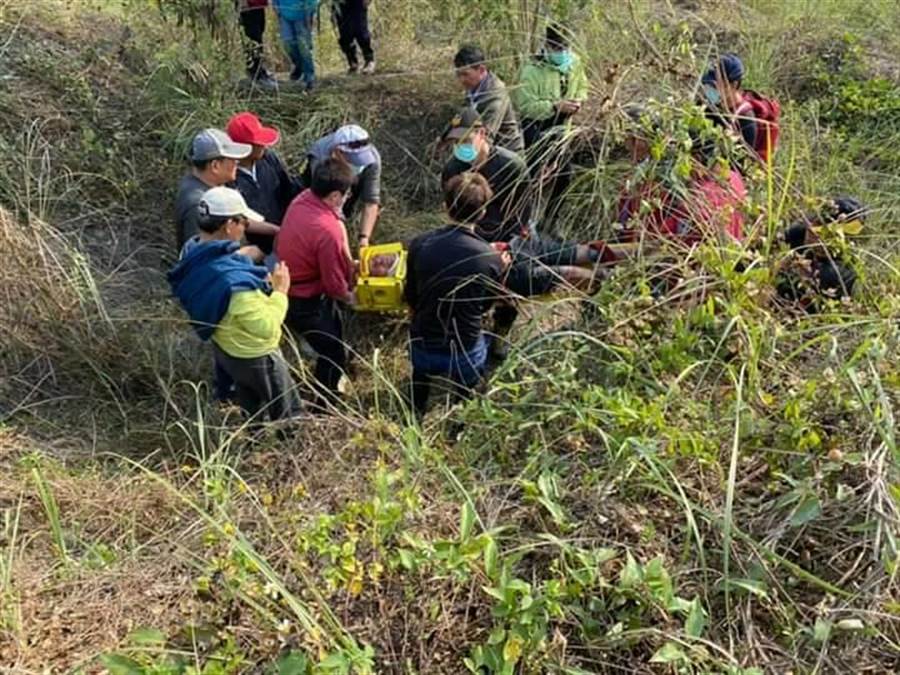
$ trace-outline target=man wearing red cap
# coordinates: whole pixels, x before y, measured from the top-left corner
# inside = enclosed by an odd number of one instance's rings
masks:
[[[228,135],[235,142],[243,143],[253,146],[250,155],[239,161],[236,180],[231,186],[239,191],[251,209],[260,213],[271,226],[270,232],[266,234],[248,233],[247,238],[249,243],[259,246],[266,254],[271,253],[275,236],[289,204],[300,191],[299,182],[290,176],[285,164],[272,148],[278,141],[280,136],[277,129],[264,126],[256,115],[250,112],[241,112],[232,117],[227,126]]]

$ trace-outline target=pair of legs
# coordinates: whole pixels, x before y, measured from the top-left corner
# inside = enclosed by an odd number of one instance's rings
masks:
[[[525,237],[515,237],[510,243],[510,251],[513,262],[506,279],[506,287],[517,297],[532,297],[547,294],[562,285],[586,291],[592,290],[600,278],[594,266],[599,263],[609,262],[605,245],[600,243],[593,245],[562,241],[547,237],[532,235]],[[494,311],[494,331],[497,337],[493,351],[496,357],[505,354],[505,341],[518,315],[514,301],[507,301],[497,305]]]
[[[266,21],[266,13],[264,7],[242,10],[239,15],[239,21],[245,37],[245,52],[247,67],[247,73],[251,80],[270,80],[271,76],[263,64],[263,43]]]
[[[288,327],[296,337],[303,337],[317,354],[317,358],[314,373],[317,385],[316,397],[318,405],[336,401],[339,397],[338,385],[346,367],[347,357],[343,334],[342,312],[337,302],[328,298],[298,298],[290,297],[286,322]]]
[[[301,408],[295,384],[290,374],[288,366],[279,350],[260,357],[247,359],[233,357],[214,344],[214,350],[216,367],[228,374],[235,384],[238,402],[245,414],[259,422],[265,417],[273,421],[291,418],[299,413]]]
[[[366,66],[374,63],[374,55],[368,21],[368,9],[363,0],[344,0],[340,2],[335,2],[333,6],[333,19],[338,29],[340,47],[345,55],[352,73],[359,69],[357,45],[361,51]]]
[[[289,19],[279,16],[279,24],[281,37],[293,67],[290,77],[291,81],[302,82],[309,89],[315,84],[315,68],[313,48],[313,24],[315,17],[314,13],[299,19]]]
[[[413,368],[412,381],[412,401],[415,414],[420,418],[425,414],[432,384],[435,379],[440,379],[446,387],[445,391],[453,398],[465,398],[471,395],[472,389],[480,382],[484,375],[490,343],[489,337],[481,333],[476,344],[467,352],[453,345],[449,350],[429,350],[422,343],[421,339],[413,338],[410,344],[410,356]]]

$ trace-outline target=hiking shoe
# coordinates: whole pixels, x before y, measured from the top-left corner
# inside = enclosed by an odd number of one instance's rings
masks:
[[[260,89],[266,91],[278,91],[278,82],[275,78],[268,74],[264,76],[257,77],[254,81],[254,85]]]
[[[360,69],[359,63],[355,63],[348,66],[348,73],[349,75],[353,75],[359,73]]]
[[[498,364],[504,362],[509,355],[510,347],[509,343],[506,339],[495,337],[490,344],[489,353],[489,359]]]
[[[362,74],[373,74],[375,71],[375,60],[366,62],[362,69]]]

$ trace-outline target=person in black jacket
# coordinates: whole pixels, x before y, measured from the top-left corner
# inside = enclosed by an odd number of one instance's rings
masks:
[[[444,189],[444,202],[451,224],[416,237],[409,245],[405,299],[412,311],[410,330],[410,354],[413,372],[412,398],[415,411],[420,418],[425,412],[432,378],[442,378],[449,382],[451,393],[464,395],[481,380],[485,372],[490,340],[482,329],[482,318],[496,300],[504,295],[502,278],[509,261],[508,255],[497,252],[474,230],[493,194],[485,178],[478,173],[467,172],[450,178]]]
[[[227,126],[228,135],[233,140],[240,137],[241,142],[252,146],[253,150],[247,158],[239,161],[236,179],[230,186],[238,190],[252,209],[263,215],[268,226],[267,233],[247,234],[248,243],[258,246],[266,255],[272,252],[274,239],[288,206],[301,190],[300,181],[290,175],[283,161],[272,148],[279,140],[278,129],[264,126],[256,115],[250,112],[241,112],[232,117]]]

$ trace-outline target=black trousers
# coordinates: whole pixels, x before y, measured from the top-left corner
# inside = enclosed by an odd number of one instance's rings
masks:
[[[362,0],[343,0],[343,2],[336,2],[333,6],[333,19],[338,29],[340,48],[344,53],[350,66],[358,65],[357,44],[362,52],[365,63],[374,61],[374,53],[372,48],[368,20],[368,9]]]
[[[259,422],[264,416],[273,421],[292,417],[300,412],[300,401],[287,364],[279,350],[261,357],[247,359],[232,357],[214,343],[215,365],[230,376],[234,381],[239,404],[244,412],[250,417],[259,417]]]
[[[255,8],[239,12],[239,21],[245,36],[245,51],[248,74],[250,78],[266,77],[268,74],[262,62],[263,50],[263,42],[266,20],[265,8]]]
[[[338,385],[346,366],[347,358],[343,334],[342,312],[337,302],[328,298],[298,298],[290,297],[286,324],[295,337],[303,337],[318,354],[314,374],[320,389],[318,395],[335,399],[338,395]]]

